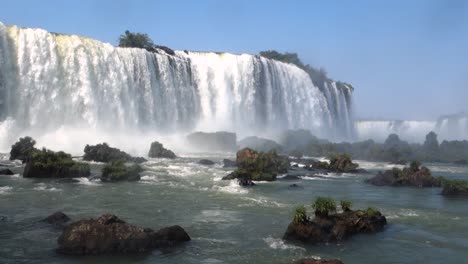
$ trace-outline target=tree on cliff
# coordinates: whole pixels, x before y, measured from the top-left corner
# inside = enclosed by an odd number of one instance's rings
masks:
[[[155,46],[153,42],[150,38],[146,33],[133,33],[127,30],[126,30],[124,34],[119,37],[119,42],[118,46],[121,47],[131,47],[136,48],[151,49]]]

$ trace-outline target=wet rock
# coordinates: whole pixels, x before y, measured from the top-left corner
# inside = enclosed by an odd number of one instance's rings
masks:
[[[140,163],[148,161],[141,157],[133,157],[125,152],[122,151],[116,148],[110,147],[106,142],[101,144],[93,145],[85,145],[83,160],[87,161],[106,162],[116,161],[119,160],[127,162],[133,162]]]
[[[289,165],[288,159],[277,155],[275,151],[271,151],[266,153],[262,152],[257,152],[253,150],[247,148],[237,151],[237,158],[236,162],[238,166],[238,168],[230,174],[223,178],[224,180],[235,179],[247,179],[251,181],[272,181],[276,180],[276,176],[280,173],[286,173],[288,169]]]
[[[344,154],[338,154],[333,156],[332,156],[329,163],[327,162],[322,162],[318,161],[312,164],[312,168],[314,169],[323,170],[330,172],[345,173],[355,173],[359,172],[358,167],[360,166],[356,163],[353,163],[351,159],[348,155]]]
[[[202,165],[206,165],[208,166],[213,165],[216,163],[212,161],[207,159],[203,159],[198,162],[198,163]]]
[[[175,55],[175,51],[170,48],[166,46],[158,45],[156,45],[155,48],[163,50],[166,54],[174,56]]]
[[[0,175],[14,175],[14,173],[9,169],[0,169]]]
[[[245,187],[250,186],[254,186],[255,184],[256,183],[252,182],[253,181],[247,178],[239,178],[238,181],[239,185]]]
[[[196,132],[189,135],[187,137],[188,142],[192,148],[194,148],[198,151],[227,151],[231,152],[237,150],[237,138],[235,133],[221,131],[221,132],[208,133],[202,132]]]
[[[289,188],[296,188],[301,187],[297,184],[293,184],[289,185]]]
[[[67,215],[60,211],[56,212],[46,218],[40,221],[48,223],[55,226],[62,226],[66,224],[67,222],[71,220]]]
[[[34,150],[27,159],[23,174],[23,177],[28,178],[64,178],[68,177],[73,178],[86,177],[90,176],[90,169],[89,164],[73,161],[71,155],[61,151],[57,152],[45,149],[40,150]]]
[[[133,164],[128,166],[122,161],[113,161],[106,164],[102,169],[101,181],[107,182],[126,181],[137,181],[141,179],[139,173],[142,172],[142,168],[137,164]]]
[[[306,259],[301,259],[293,262],[290,264],[345,264],[341,261],[336,259],[332,260],[326,260],[310,258],[304,258]]]
[[[177,156],[171,150],[164,148],[164,146],[160,143],[156,141],[154,142],[152,142],[148,155],[151,158],[164,158],[175,159]]]
[[[226,168],[232,167],[236,167],[237,165],[236,161],[235,161],[228,159],[223,159],[223,167]]]
[[[289,174],[281,178],[281,180],[301,180],[300,176],[298,175],[289,175]]]
[[[64,229],[61,235],[58,239],[58,245],[57,252],[69,255],[90,255],[109,254],[124,253],[129,254],[147,252],[160,247],[170,247],[190,240],[189,236],[181,226],[173,226],[154,231],[149,228],[142,228],[127,223],[112,214],[105,214],[96,219],[85,219],[72,223]]]
[[[376,186],[393,186],[397,187],[400,186],[425,187],[441,187],[441,180],[432,176],[430,170],[425,167],[421,167],[418,162],[412,162],[411,167],[406,167],[402,169],[396,168],[384,172],[380,172],[374,177],[366,180],[366,182]]]
[[[342,241],[356,234],[363,233],[373,233],[381,231],[387,223],[386,218],[378,211],[370,208],[364,211],[360,210],[344,212],[326,216],[317,216],[312,220],[306,220],[302,222],[291,222],[288,227],[283,237],[283,239],[291,241],[296,241],[313,244],[319,243],[336,242]]]
[[[468,181],[464,180],[461,180],[457,179],[451,180],[444,178],[440,181],[442,181],[442,195],[447,196],[467,196],[468,198]]]

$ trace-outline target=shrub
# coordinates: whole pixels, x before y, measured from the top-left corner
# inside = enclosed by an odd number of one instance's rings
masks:
[[[134,164],[130,166],[125,165],[124,161],[112,161],[106,164],[102,169],[102,173],[101,180],[106,181],[117,181],[126,180],[130,181],[135,180],[139,180],[140,178],[139,173],[143,170],[138,164]]]
[[[26,159],[30,156],[32,151],[35,150],[34,146],[37,142],[29,136],[25,136],[27,137],[21,138],[13,145],[12,145],[10,153],[10,160],[16,160],[16,159],[20,160],[24,163]]]
[[[451,180],[444,178],[438,178],[441,180],[443,191],[442,189],[442,194],[445,195],[462,195],[460,194],[468,195],[468,181],[455,179],[456,180]]]
[[[33,150],[30,155],[26,163],[23,175],[25,177],[34,177],[38,178],[53,177],[59,178],[66,177],[86,177],[90,175],[90,168],[88,164],[73,161],[71,155],[61,151],[57,152],[45,149],[39,150]]]
[[[155,46],[153,42],[149,37],[147,34],[141,33],[133,33],[127,30],[126,30],[124,34],[119,37],[119,42],[118,46],[121,47],[129,47],[136,48],[151,49]]]
[[[412,161],[410,164],[410,170],[414,172],[418,171],[421,165],[421,162],[419,161]]]
[[[336,212],[336,202],[332,198],[324,197],[317,197],[313,204],[312,203],[312,207],[315,211],[315,215],[325,217],[329,215],[329,213]]]
[[[380,212],[376,209],[372,207],[370,207],[365,211],[365,215],[369,217],[373,217],[381,215],[380,214]]]
[[[305,206],[302,205],[297,207],[294,210],[294,217],[293,219],[294,223],[303,223],[307,221],[308,220],[307,215],[306,209]]]
[[[340,203],[341,207],[343,211],[347,212],[351,211],[352,202],[348,200],[341,200]]]

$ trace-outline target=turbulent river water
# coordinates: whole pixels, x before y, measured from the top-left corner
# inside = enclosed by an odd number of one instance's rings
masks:
[[[12,176],[0,176],[0,263],[215,263],[288,263],[295,259],[306,257],[339,258],[347,264],[400,263],[465,263],[468,258],[468,205],[465,199],[441,197],[439,188],[429,189],[377,187],[366,184],[364,180],[379,170],[391,168],[389,164],[359,161],[360,166],[370,171],[370,174],[323,175],[323,177],[305,177],[301,180],[265,183],[261,182],[252,188],[241,188],[234,182],[219,180],[231,170],[222,168],[221,159],[227,157],[233,158],[234,153],[192,154],[188,153],[174,160],[153,159],[143,164],[145,170],[140,181],[131,183],[103,183],[98,180],[78,179],[74,182],[28,179],[22,178],[22,164],[7,161],[7,154],[0,163],[11,168],[16,174]],[[156,250],[149,254],[136,256],[70,257],[59,255],[54,251],[60,231],[37,221],[58,210],[65,212],[74,220],[98,216],[106,212],[113,213],[130,223],[155,229],[169,225],[178,224],[185,228],[192,238],[191,242],[171,250]],[[372,206],[380,209],[387,217],[388,225],[383,232],[371,235],[359,235],[341,243],[316,246],[310,246],[285,242],[281,238],[292,217],[292,209],[299,204],[309,204],[317,196],[328,196],[338,199],[348,199],[354,202],[353,208],[365,208]],[[467,178],[468,167],[443,164],[425,164],[436,174],[454,178]],[[196,164],[200,158],[208,158],[218,162],[213,167]],[[101,164],[92,163],[93,173],[98,176]],[[298,188],[288,187],[294,183],[299,184]]]

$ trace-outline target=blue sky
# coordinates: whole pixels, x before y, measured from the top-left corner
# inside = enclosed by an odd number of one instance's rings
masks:
[[[332,78],[349,82],[356,87],[354,101],[357,116],[365,118],[432,119],[440,115],[468,110],[468,0],[401,0],[389,1],[377,0],[281,1],[270,0],[230,1],[181,1],[89,0],[71,1],[53,0],[31,1],[20,0],[4,1],[0,5],[0,21],[7,24],[43,28],[49,31],[81,35],[116,44],[118,36],[126,30],[148,33],[156,43],[179,49],[211,51],[224,51],[236,53],[257,53],[262,50],[273,49],[298,53],[304,62],[316,66],[324,67]]]

